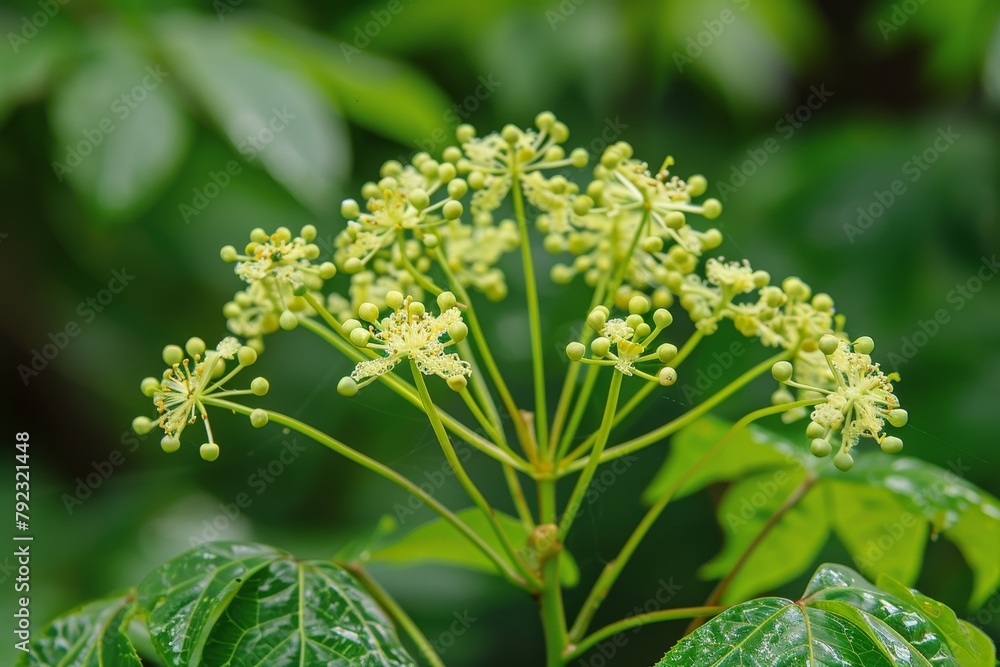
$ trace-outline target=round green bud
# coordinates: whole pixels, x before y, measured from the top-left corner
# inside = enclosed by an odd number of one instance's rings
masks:
[[[663,343],[657,347],[657,358],[662,363],[668,363],[676,357],[678,350],[675,345],[668,343]]]
[[[242,366],[249,366],[254,364],[258,357],[257,351],[251,347],[247,346],[241,346],[237,353],[237,357],[238,363]]]
[[[255,408],[250,414],[250,421],[252,426],[256,428],[260,428],[268,424],[269,418],[267,411],[260,408]]]
[[[374,323],[379,321],[379,309],[375,304],[368,302],[360,304],[359,309],[359,317],[363,320]]]
[[[686,218],[683,212],[677,211],[669,211],[664,218],[665,225],[672,229],[679,229],[686,224]]]
[[[662,237],[657,236],[646,236],[640,240],[640,247],[643,252],[650,253],[656,253],[661,251],[664,245]]]
[[[591,349],[595,357],[602,358],[606,356],[610,350],[610,340],[605,337],[601,336],[595,338],[591,343]]]
[[[783,291],[789,296],[797,299],[803,301],[809,298],[811,294],[811,288],[797,277],[788,277],[783,281],[781,286]]]
[[[642,322],[635,327],[634,334],[635,339],[642,339],[646,337],[651,333],[652,329],[646,322]]]
[[[556,284],[562,285],[569,284],[572,280],[576,273],[571,267],[564,264],[555,264],[550,271],[550,279]]]
[[[811,441],[810,450],[813,455],[820,458],[828,456],[832,450],[830,443],[826,440],[821,438],[816,438]],[[853,466],[853,458],[849,461]],[[848,458],[851,458],[848,453]]]
[[[460,218],[464,209],[461,202],[453,199],[448,201],[443,207],[442,212],[445,219],[450,220],[454,220]]]
[[[318,268],[318,274],[321,279],[328,280],[334,277],[337,271],[334,263],[327,261],[320,264]]]
[[[146,377],[141,381],[140,388],[142,394],[148,397],[152,397],[157,392],[161,390],[161,381],[154,377]]]
[[[307,224],[302,227],[300,231],[300,236],[308,243],[310,243],[316,239],[318,233],[316,227],[311,224]]]
[[[360,272],[364,269],[364,265],[360,258],[354,257],[348,257],[343,263],[343,268],[346,273],[351,274],[355,274]]]
[[[347,320],[342,323],[341,327],[341,331],[342,335],[346,336],[350,336],[352,331],[359,328],[363,328],[362,323],[356,319],[351,318]]]
[[[586,346],[579,342],[574,341],[567,345],[566,350],[567,357],[572,361],[576,362],[581,360],[584,356],[586,352]]]
[[[905,426],[908,420],[908,412],[904,409],[898,408],[889,411],[887,415],[887,419],[892,426],[899,428]]]
[[[707,190],[708,185],[707,180],[703,175],[692,175],[687,181],[688,189],[689,193],[693,198],[704,194]]]
[[[622,161],[622,155],[612,147],[605,150],[601,158],[600,164],[607,169],[612,170],[616,168]]]
[[[661,386],[671,386],[677,381],[677,374],[675,369],[670,367],[664,367],[657,373],[657,380]]]
[[[200,448],[199,451],[201,458],[209,462],[214,461],[219,457],[220,450],[218,445],[215,443],[203,443]]]
[[[664,328],[671,325],[673,321],[673,317],[671,313],[664,308],[659,308],[653,312],[653,320],[655,325],[660,328]]]
[[[768,285],[771,279],[770,274],[766,271],[758,270],[753,272],[752,277],[754,286],[759,289]]]
[[[787,361],[779,361],[774,364],[771,370],[773,378],[779,382],[784,383],[790,380],[793,373],[793,367],[791,363]]]
[[[185,350],[190,357],[202,356],[206,350],[206,345],[202,339],[198,337],[190,337],[185,345]]]
[[[140,416],[132,420],[132,428],[138,435],[146,435],[153,429],[153,422],[148,417]]]
[[[358,385],[355,380],[348,376],[344,376],[338,383],[337,390],[340,395],[347,397],[353,397],[358,393],[359,389]]]
[[[839,451],[833,458],[835,467],[844,472],[850,471],[854,464],[854,460],[850,453],[843,451]]]
[[[304,297],[308,291],[308,287],[304,284],[296,284],[292,289],[293,295],[297,297]]]
[[[462,157],[461,149],[455,146],[449,146],[442,152],[443,159],[449,163],[456,164]]]
[[[298,325],[298,319],[296,315],[289,310],[287,310],[282,312],[279,318],[279,326],[285,330],[294,330]]]
[[[702,205],[703,213],[704,217],[709,220],[716,219],[722,213],[722,204],[716,198],[711,198],[704,201]]]
[[[378,184],[369,181],[364,184],[361,189],[362,197],[367,200],[378,198],[382,196],[383,194]]]
[[[456,306],[457,302],[457,299],[453,292],[449,291],[444,291],[436,297],[437,304],[442,313],[443,312]]]
[[[581,148],[577,148],[571,151],[569,159],[572,166],[578,168],[586,167],[589,161],[589,155],[586,149]]]
[[[811,439],[822,438],[826,433],[826,429],[823,425],[813,421],[810,421],[805,432],[807,437]]]
[[[474,190],[479,190],[486,186],[486,177],[482,172],[476,171],[470,173],[466,179],[470,187]]]
[[[372,337],[370,331],[361,327],[359,327],[352,330],[349,335],[350,342],[357,347],[362,348],[366,347]]]
[[[386,305],[393,310],[397,310],[401,308],[404,302],[404,295],[398,291],[393,290],[386,293]]]
[[[563,147],[559,146],[552,146],[544,153],[544,161],[553,162],[561,160],[565,158],[565,151]],[[530,160],[530,148],[522,149],[522,155],[526,155],[526,160],[523,156],[520,160],[525,161]]]
[[[459,343],[463,342],[467,337],[469,332],[468,327],[464,322],[454,322],[449,326],[448,331],[449,336],[454,342]]]
[[[854,351],[863,354],[870,354],[874,348],[874,342],[872,338],[867,336],[862,336],[855,341],[853,345]]]
[[[251,383],[250,388],[252,393],[257,396],[263,396],[267,394],[269,390],[269,383],[264,377],[256,377]]]
[[[703,250],[708,250],[716,248],[722,244],[723,236],[720,230],[713,228],[708,230],[701,236]]]
[[[643,314],[649,311],[651,306],[649,300],[643,295],[636,295],[631,297],[628,304],[628,309],[631,314]]]
[[[357,202],[352,199],[346,199],[340,203],[340,214],[349,220],[353,220],[361,214],[361,208],[359,207]]]
[[[178,438],[169,436],[164,436],[160,442],[161,449],[166,453],[173,453],[179,450],[180,446],[180,441]]]
[[[502,129],[501,136],[508,144],[513,145],[519,141],[522,135],[521,130],[516,126],[512,124],[507,124]]]
[[[249,237],[251,241],[258,243],[262,243],[266,242],[268,238],[268,233],[262,228],[258,227],[251,230]]]
[[[899,438],[895,436],[887,436],[881,441],[880,446],[882,451],[888,454],[895,454],[901,451],[903,447],[903,441]]]
[[[469,187],[467,181],[457,178],[450,181],[448,185],[447,190],[449,197],[455,200],[462,198],[468,191]]]
[[[411,317],[418,318],[423,317],[426,311],[426,309],[423,303],[418,301],[411,301],[408,306],[408,312]]]
[[[542,131],[548,131],[556,121],[555,115],[549,111],[545,111],[538,114],[535,119],[535,124],[538,129]]]
[[[221,359],[213,366],[211,374],[211,378],[214,379],[220,378],[225,372],[226,368],[226,362]]]
[[[829,312],[833,310],[834,302],[831,296],[825,293],[817,293],[812,300],[812,305],[817,311],[824,312]]]
[[[428,206],[430,202],[429,197],[424,190],[418,188],[412,190],[409,194],[409,201],[417,210],[422,210]]]
[[[563,143],[568,140],[570,133],[568,127],[562,122],[557,121],[550,127],[550,133],[555,142],[559,143]]]
[[[557,234],[549,234],[543,238],[543,246],[547,252],[554,254],[561,253],[566,249],[563,237]]]
[[[275,232],[270,235],[271,240],[278,243],[285,243],[291,240],[292,236],[290,229],[284,226],[276,228]]]
[[[450,389],[457,392],[460,392],[466,389],[468,383],[467,378],[463,375],[455,375],[447,377],[446,381]]]
[[[588,195],[584,194],[575,197],[572,206],[574,213],[579,216],[583,216],[588,214],[594,206],[594,200]]]
[[[839,341],[834,335],[826,334],[819,339],[818,344],[820,350],[824,355],[829,356],[835,353],[839,347]]]
[[[225,262],[230,263],[235,261],[238,259],[238,255],[237,251],[235,247],[231,245],[227,245],[222,247],[220,251],[220,258]]]

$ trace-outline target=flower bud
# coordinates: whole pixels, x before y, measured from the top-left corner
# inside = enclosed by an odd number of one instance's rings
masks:
[[[157,392],[161,390],[161,381],[154,377],[145,377],[140,384],[140,389],[142,394],[148,397],[152,397]]]
[[[173,453],[179,450],[180,446],[180,441],[178,438],[169,436],[164,436],[160,442],[161,449],[167,453]]]
[[[215,443],[205,443],[201,445],[199,452],[201,457],[202,458],[207,461],[215,461],[219,456],[220,451],[219,446]]]
[[[785,383],[791,379],[793,372],[793,367],[791,363],[787,361],[778,361],[771,367],[772,375],[777,382]]]
[[[140,435],[146,435],[153,429],[153,423],[149,418],[144,416],[139,416],[132,420],[132,427],[135,432]]]
[[[582,359],[586,352],[586,346],[579,342],[574,341],[567,345],[566,350],[567,357],[572,361],[576,362]]]
[[[874,348],[874,342],[872,338],[867,336],[862,336],[855,341],[853,345],[854,351],[863,354],[870,354]]]
[[[250,415],[250,420],[253,427],[260,428],[268,424],[269,418],[267,411],[258,407],[252,411]]]
[[[901,451],[903,447],[903,441],[899,438],[895,436],[887,436],[881,441],[880,446],[882,451],[888,454],[895,454]]]
[[[252,393],[257,396],[263,396],[267,394],[269,390],[269,383],[264,377],[256,377],[251,383],[250,388]]]
[[[818,343],[820,351],[825,355],[829,356],[836,352],[839,347],[839,341],[834,335],[826,334],[820,338]]]
[[[810,450],[813,455],[820,458],[828,456],[832,450],[830,443],[825,439],[819,438],[811,440]],[[853,464],[853,460],[851,460],[851,464]]]
[[[677,378],[676,370],[670,367],[664,367],[658,372],[657,379],[661,386],[671,386],[676,382]]]
[[[591,349],[595,357],[600,358],[604,358],[608,353],[610,349],[610,340],[605,337],[601,336],[594,339],[591,343]]]
[[[908,420],[908,414],[906,410],[898,408],[889,411],[887,415],[887,419],[892,426],[899,428],[905,426]]]
[[[853,467],[854,463],[853,457],[847,451],[840,451],[834,458],[834,465],[840,470],[844,472],[848,471]]]
[[[337,390],[340,395],[347,397],[352,397],[356,395],[359,389],[357,384],[350,376],[344,377],[338,382]]]

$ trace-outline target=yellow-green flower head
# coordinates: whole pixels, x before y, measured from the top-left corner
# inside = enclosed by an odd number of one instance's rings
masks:
[[[818,342],[818,351],[825,357],[833,382],[831,386],[808,385],[791,379],[793,369],[789,362],[778,362],[772,370],[774,377],[784,384],[813,392],[824,399],[814,407],[806,433],[812,439],[811,448],[815,455],[824,456],[832,451],[831,438],[840,432],[840,443],[835,461],[838,468],[846,470],[854,464],[850,452],[862,438],[870,438],[879,443],[884,452],[895,453],[902,449],[902,439],[884,433],[885,421],[899,428],[907,423],[907,412],[901,409],[891,382],[899,377],[896,373],[885,375],[869,356],[875,344],[867,337],[859,338],[852,344],[834,335],[823,335]]]
[[[379,270],[364,271],[351,275],[347,298],[338,293],[331,293],[327,299],[327,307],[341,322],[358,317],[361,305],[365,303],[374,303],[381,311],[387,308],[386,297],[389,292],[407,293],[417,300],[422,299],[423,291],[409,272],[383,260],[376,260],[372,265]]]
[[[625,376],[638,376],[665,386],[675,384],[677,377],[676,370],[668,365],[678,352],[674,345],[666,343],[659,345],[653,352],[647,353],[648,348],[664,329],[672,323],[672,317],[667,309],[658,309],[652,313],[652,326],[645,321],[644,314],[650,310],[650,301],[644,295],[636,295],[629,302],[629,315],[624,318],[610,318],[610,310],[603,306],[597,306],[588,316],[587,323],[598,335],[590,344],[591,357],[586,357],[587,347],[581,342],[571,342],[565,351],[571,361],[604,366],[612,366]],[[637,363],[655,361],[663,365],[655,376],[636,368]]]
[[[504,254],[513,251],[518,247],[520,238],[516,223],[506,218],[497,225],[476,223],[469,225],[454,221],[442,229],[444,253],[450,269],[455,278],[461,285],[474,288],[493,301],[502,300],[507,294],[507,287],[504,273],[497,265]]]
[[[438,296],[441,313],[435,317],[426,311],[424,304],[398,292],[390,292],[385,299],[393,310],[387,317],[379,319],[379,307],[371,303],[363,304],[359,310],[360,317],[370,323],[366,328],[359,320],[349,320],[343,324],[342,332],[357,347],[375,351],[382,356],[358,363],[349,378],[344,378],[338,387],[342,393],[349,395],[391,370],[404,359],[414,360],[419,371],[426,375],[436,375],[445,379],[471,375],[471,364],[461,359],[458,354],[446,352],[448,348],[466,338],[468,331],[460,311],[455,305],[455,297],[448,291]]]
[[[152,399],[159,416],[156,420],[138,416],[133,422],[133,429],[143,435],[158,426],[165,432],[160,445],[168,453],[178,450],[180,438],[186,426],[194,423],[200,417],[205,426],[208,441],[200,447],[203,458],[214,461],[219,451],[211,430],[206,407],[218,399],[250,394],[261,396],[268,392],[267,380],[257,377],[246,390],[223,390],[224,385],[244,368],[255,363],[258,354],[253,348],[241,345],[235,337],[226,337],[212,350],[208,350],[201,338],[189,338],[184,348],[171,344],[164,348],[163,358],[168,367],[159,379],[148,377],[141,382],[141,392]],[[237,359],[237,366],[226,374],[226,360]],[[252,416],[258,426],[267,421],[265,412],[263,419],[259,413]]]
[[[448,149],[446,157],[454,156],[459,172],[465,176],[473,192],[470,208],[475,221],[488,224],[492,221],[492,212],[498,208],[509,191],[515,177],[519,178],[529,200],[534,201],[536,196],[542,196],[540,190],[550,190],[553,196],[558,196],[559,183],[566,180],[562,177],[554,177],[555,186],[541,176],[540,171],[574,166],[580,168],[586,165],[588,158],[586,151],[578,148],[567,156],[562,144],[569,138],[569,129],[549,112],[542,112],[535,118],[536,129],[523,130],[509,124],[499,133],[493,133],[481,138],[477,137],[475,129],[469,125],[461,125],[455,132],[462,149]]]
[[[582,272],[587,283],[593,285],[604,275],[627,260],[624,277],[627,284],[636,289],[662,292],[656,304],[663,307],[671,305],[664,288],[694,271],[703,252],[718,247],[723,239],[718,229],[696,230],[688,224],[688,215],[694,214],[713,219],[721,213],[721,204],[711,198],[698,206],[692,199],[704,193],[707,183],[702,176],[694,176],[685,181],[668,173],[673,158],[668,158],[659,172],[654,176],[646,163],[631,159],[633,148],[627,142],[618,142],[606,150],[585,193],[578,195],[571,189],[564,204],[550,197],[538,206],[546,213],[538,219],[539,228],[547,234],[545,247],[552,252],[568,251],[577,256],[572,265],[558,265],[552,276],[558,282],[566,282]]]
[[[232,246],[225,246],[220,254],[224,261],[236,263],[235,271],[248,285],[246,289],[239,292],[223,308],[229,330],[236,335],[246,339],[247,344],[259,350],[263,350],[263,336],[278,330],[283,318],[287,325],[297,314],[308,315],[313,314],[306,301],[295,293],[305,290],[317,296],[325,281],[336,274],[335,266],[330,262],[316,262],[321,250],[314,242],[317,232],[311,224],[302,228],[299,236],[293,238],[288,228],[280,227],[270,235],[260,228],[252,231],[243,255]]]
[[[341,212],[349,221],[336,240],[335,260],[347,273],[356,273],[364,269],[382,251],[392,248],[408,235],[422,242],[426,235],[448,220],[459,218],[464,209],[458,200],[465,191],[465,181],[456,178],[457,168],[449,162],[437,162],[426,153],[418,153],[411,164],[404,166],[394,160],[383,163],[380,181],[367,183],[362,189],[366,211],[362,213],[357,202],[352,199],[343,201]]]
[[[705,334],[711,334],[717,330],[718,322],[727,318],[741,318],[737,328],[744,332],[749,330],[748,318],[752,317],[753,312],[732,302],[735,298],[767,286],[770,278],[766,272],[753,270],[747,261],[737,262],[727,262],[722,258],[711,258],[706,263],[704,280],[695,275],[690,275],[680,280],[671,281],[669,285],[679,296],[679,303],[685,309],[697,328]]]

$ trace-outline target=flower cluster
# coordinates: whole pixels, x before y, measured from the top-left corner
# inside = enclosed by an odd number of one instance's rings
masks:
[[[792,379],[794,370],[792,364],[786,361],[776,363],[772,369],[772,376],[781,383],[802,390],[804,398],[822,399],[814,408],[806,433],[811,440],[810,450],[820,458],[832,452],[831,438],[840,432],[840,444],[833,461],[840,470],[849,470],[853,465],[853,458],[850,452],[862,437],[874,439],[886,453],[898,453],[904,445],[900,438],[884,433],[884,425],[887,420],[892,426],[901,427],[907,423],[907,412],[900,408],[891,381],[899,378],[895,374],[885,375],[869,356],[875,345],[870,337],[862,337],[851,343],[835,335],[827,334],[819,339],[817,351],[825,358],[829,381],[818,384],[807,384]]]
[[[351,396],[364,386],[390,371],[404,359],[414,360],[418,370],[425,375],[436,375],[447,380],[450,387],[458,391],[466,386],[466,377],[471,375],[471,364],[459,358],[459,354],[446,352],[447,348],[466,339],[468,330],[456,305],[456,297],[450,292],[444,292],[436,298],[441,314],[434,316],[427,312],[424,304],[398,292],[389,292],[386,296],[387,306],[393,310],[386,318],[380,318],[379,308],[373,303],[362,304],[359,310],[360,318],[370,323],[366,328],[358,319],[347,320],[342,327],[342,333],[357,347],[374,351],[379,355],[358,363],[350,376],[342,378],[337,389],[343,395]]]
[[[235,273],[249,285],[246,289],[236,293],[233,300],[225,305],[223,310],[229,330],[233,333],[247,339],[247,344],[259,350],[263,348],[263,336],[280,328],[291,329],[299,323],[296,313],[310,314],[310,310],[305,300],[297,294],[303,290],[317,294],[324,282],[335,275],[336,269],[332,262],[315,263],[321,251],[314,241],[317,234],[314,226],[306,224],[295,238],[286,227],[280,227],[269,235],[261,228],[252,230],[249,242],[241,255],[231,244],[222,248],[220,255],[225,262],[236,262]]]
[[[610,318],[610,310],[601,305],[592,310],[587,319],[587,324],[599,335],[590,342],[591,357],[585,357],[587,349],[583,343],[573,342],[567,345],[566,353],[571,361],[597,365],[612,366],[625,376],[638,376],[665,386],[673,385],[677,378],[676,370],[668,365],[677,354],[678,350],[673,344],[665,343],[658,346],[654,352],[646,353],[647,348],[673,320],[669,311],[661,308],[654,311],[652,315],[653,327],[649,325],[642,316],[650,310],[650,301],[645,296],[635,295],[629,302],[629,315],[625,318]],[[655,360],[663,365],[655,376],[636,368],[636,364]]]
[[[212,462],[219,456],[219,445],[215,442],[208,418],[206,405],[214,399],[250,394],[264,396],[270,387],[264,377],[256,377],[247,390],[223,390],[223,386],[244,368],[255,363],[258,353],[250,346],[241,346],[237,338],[225,337],[214,350],[207,350],[203,340],[194,336],[186,342],[184,349],[177,345],[169,345],[164,348],[162,358],[168,366],[160,379],[148,377],[143,380],[140,387],[143,394],[152,399],[159,415],[154,421],[142,415],[133,420],[133,429],[142,436],[158,425],[165,433],[161,440],[161,448],[171,454],[179,449],[181,436],[186,426],[194,423],[200,416],[205,426],[208,441],[200,447],[201,457]],[[253,426],[260,427],[268,422],[266,411],[256,409],[250,415]],[[237,367],[226,374],[226,360],[237,359]]]

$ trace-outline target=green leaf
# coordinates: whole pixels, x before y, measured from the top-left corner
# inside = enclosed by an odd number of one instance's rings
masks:
[[[919,460],[868,451],[859,452],[854,468],[846,474],[837,470],[828,461],[810,456],[805,440],[799,446],[764,429],[753,427],[734,436],[680,489],[680,496],[715,482],[741,480],[729,488],[718,509],[718,520],[727,533],[723,551],[699,572],[706,578],[721,578],[748,553],[739,572],[729,584],[723,600],[731,603],[787,583],[810,566],[832,530],[867,576],[887,575],[911,585],[919,574],[928,537],[942,533],[960,549],[976,577],[969,607],[978,608],[1000,584],[1000,501],[951,472]],[[670,455],[646,492],[647,500],[666,492],[724,436],[730,425],[707,417],[688,426],[676,435]],[[798,504],[776,522],[762,538],[754,540],[792,491],[784,482],[803,479],[804,474],[814,479],[813,486]],[[961,462],[953,464],[961,473]]]
[[[656,667],[711,665],[715,667],[807,665],[885,667],[994,667],[995,650],[988,638],[979,630],[968,624],[940,620],[946,607],[897,585],[891,593],[876,587],[848,567],[826,564],[817,570],[800,601],[772,597],[753,600],[730,608],[683,639],[666,654]]]
[[[281,23],[266,28],[248,26],[248,30],[259,45],[278,59],[284,59],[307,73],[317,85],[347,118],[358,125],[407,145],[434,151],[455,142],[452,127],[461,121],[451,109],[451,102],[436,84],[418,69],[362,51],[354,51],[350,45],[334,43],[321,36],[290,25]],[[400,105],[405,105],[406,113],[399,113]]]
[[[24,37],[24,17],[16,21],[13,14],[0,14],[0,34],[6,37],[7,46],[0,49],[0,72],[5,73],[0,78],[0,125],[11,110],[19,104],[28,100],[41,98],[47,91],[59,67],[78,45],[76,31],[62,22],[53,21],[29,39]]]
[[[204,19],[182,13],[160,20],[157,32],[172,67],[216,125],[246,162],[259,164],[306,207],[319,214],[333,210],[335,185],[345,177],[351,159],[345,128],[334,108],[323,100],[321,92],[302,72],[278,65],[237,22]]]
[[[399,643],[392,626],[371,597],[345,570],[327,561],[298,561],[283,551],[260,545],[233,543],[209,543],[190,550],[151,572],[138,588],[139,604],[147,613],[151,640],[162,658],[172,667],[231,664],[237,655],[241,664],[297,665],[307,667],[343,663],[385,666],[416,665]]]
[[[810,568],[829,536],[828,518],[822,495],[811,489],[782,518],[742,564],[740,573],[727,588],[721,600],[724,605],[744,600],[762,591],[770,590],[789,581]],[[753,476],[732,485],[718,507],[719,524],[727,531],[724,550],[699,570],[699,576],[708,579],[721,578],[731,571],[779,509],[806,479],[806,472],[780,470]]]
[[[735,435],[711,458],[681,486],[674,497],[681,498],[716,482],[738,479],[761,470],[784,468],[805,463],[812,465],[802,447],[755,426],[751,426]],[[644,501],[651,504],[667,491],[719,441],[726,435],[732,424],[707,415],[681,430],[672,441],[670,454],[644,493]]]
[[[102,667],[141,667],[142,663],[125,631],[137,608],[133,591],[124,595],[93,601],[56,618],[32,640],[29,653],[22,656],[18,662],[19,667],[38,665],[47,666]]]
[[[145,55],[130,35],[106,30],[95,38],[95,53],[55,91],[50,108],[55,140],[52,168],[59,181],[67,180],[80,196],[108,220],[118,221],[138,213],[171,179],[185,155],[190,134],[189,127],[174,90],[173,73]]]
[[[465,537],[449,523],[439,517],[420,526],[370,554],[370,561],[409,565],[423,563],[450,565],[493,574],[500,574],[495,565]],[[504,555],[503,548],[489,520],[476,508],[468,508],[455,514],[499,554]],[[527,544],[528,534],[521,522],[506,514],[496,512],[502,528],[515,546]],[[579,582],[579,569],[570,553],[564,549],[560,562],[560,580],[565,587],[574,587]]]

